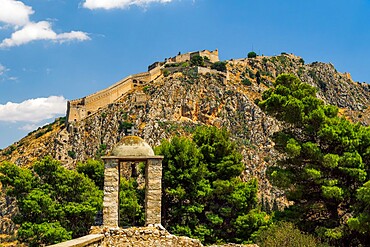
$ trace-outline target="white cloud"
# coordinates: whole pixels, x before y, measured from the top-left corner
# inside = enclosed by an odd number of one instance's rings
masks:
[[[46,21],[41,21],[37,23],[31,22],[27,24],[21,29],[13,33],[10,38],[4,39],[0,44],[0,48],[7,47],[17,46],[28,43],[32,41],[39,40],[51,40],[61,42],[69,41],[74,40],[82,41],[91,39],[86,33],[78,31],[73,31],[69,33],[64,33],[58,34],[53,31],[50,23]]]
[[[22,26],[28,23],[29,21],[29,16],[33,14],[34,12],[30,6],[26,6],[23,2],[19,1],[11,0],[0,0],[0,22],[2,22],[16,26]]]
[[[87,33],[79,31],[74,31],[63,33],[57,34],[52,28],[50,21],[46,21],[32,22],[29,18],[34,12],[31,7],[24,4],[23,2],[14,0],[0,0],[0,22],[4,22],[8,26],[14,26],[15,30],[12,34],[10,38],[4,39],[0,44],[0,48],[16,46],[22,45],[36,40],[50,40],[61,43],[74,40],[78,41],[82,41],[91,40]]]
[[[44,120],[54,118],[59,115],[63,115],[66,113],[67,101],[63,96],[51,96],[47,98],[41,98],[31,99],[24,101],[20,103],[15,103],[9,102],[4,105],[0,105],[0,121],[7,122],[22,122],[37,123]]]
[[[91,39],[85,32],[77,31],[72,31],[68,33],[62,33],[57,35],[57,40],[62,43],[68,41],[72,40],[83,41],[89,40]]]
[[[10,69],[8,69],[4,66],[1,64],[0,65],[0,76],[4,74],[5,72],[9,70]]]
[[[23,126],[22,125],[19,129],[21,130],[30,131],[37,129],[39,126],[40,128],[40,125],[34,124],[27,124]]]
[[[127,8],[133,5],[140,6],[146,6],[152,3],[168,3],[172,1],[173,0],[85,0],[83,3],[83,7],[90,9],[106,9],[106,10],[118,8],[121,9]]]

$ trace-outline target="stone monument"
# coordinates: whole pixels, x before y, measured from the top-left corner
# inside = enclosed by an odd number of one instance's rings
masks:
[[[151,147],[142,139],[136,136],[128,136],[123,138],[117,146],[112,150],[111,155],[102,157],[105,166],[104,185],[103,218],[103,225],[110,227],[119,227],[119,195],[120,173],[121,166],[125,166],[132,162],[145,162],[145,226],[156,225],[161,225],[161,190],[162,168],[162,162],[163,156],[155,156]]]

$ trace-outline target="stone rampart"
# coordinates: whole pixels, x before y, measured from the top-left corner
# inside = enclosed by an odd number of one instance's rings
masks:
[[[164,63],[157,62],[150,66],[149,67],[149,71],[129,76],[107,88],[80,99],[68,101],[67,106],[67,121],[69,122],[78,121],[87,117],[95,112],[100,108],[107,106],[109,104],[113,103],[134,88],[155,79],[161,75],[161,69]],[[190,52],[185,54],[181,54],[172,58],[167,59],[166,62],[171,63],[178,63],[188,61],[194,56],[199,55],[203,57],[207,57],[211,63],[219,61],[218,54],[218,50],[211,51],[203,50],[204,51]]]
[[[157,69],[150,72],[146,72],[133,75],[129,76],[109,87],[93,94],[87,96],[83,98],[74,100],[68,101],[67,108],[67,116],[68,122],[78,121],[86,117],[95,112],[100,108],[104,107],[114,102],[120,98],[132,89],[138,86],[148,82],[160,75],[160,70]]]

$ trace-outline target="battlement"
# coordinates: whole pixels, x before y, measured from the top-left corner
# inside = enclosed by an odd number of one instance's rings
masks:
[[[161,70],[166,63],[179,63],[189,61],[192,57],[197,55],[208,58],[209,61],[213,63],[219,61],[218,55],[218,51],[217,49],[213,51],[203,50],[204,51],[191,52],[184,54],[180,54],[174,57],[166,59],[164,62],[156,62],[148,67],[148,72],[144,72],[129,76],[112,85],[107,88],[82,98],[68,101],[67,106],[67,120],[69,123],[82,120],[100,109],[116,101],[121,98],[131,90],[138,86],[142,85],[151,81],[161,75]]]

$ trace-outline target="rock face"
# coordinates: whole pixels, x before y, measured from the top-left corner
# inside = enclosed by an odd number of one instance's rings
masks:
[[[349,75],[337,72],[333,65],[316,62],[305,65],[303,59],[293,55],[283,54],[279,56],[232,60],[227,61],[227,76],[223,73],[200,73],[198,69],[187,68],[169,73],[164,73],[154,80],[135,88],[117,102],[108,105],[81,121],[67,124],[61,118],[52,124],[34,132],[1,152],[0,161],[8,160],[19,165],[28,166],[37,158],[49,155],[59,160],[69,168],[73,168],[77,162],[107,154],[122,138],[131,133],[131,126],[137,130],[136,134],[152,146],[160,145],[161,140],[176,135],[190,135],[196,126],[204,124],[227,128],[240,148],[245,165],[244,178],[257,177],[259,181],[260,198],[266,210],[285,205],[283,193],[273,188],[266,178],[265,172],[267,167],[273,165],[280,154],[275,150],[271,135],[281,128],[281,124],[275,119],[262,112],[255,102],[281,73],[292,73],[298,76],[302,81],[314,86],[318,89],[317,95],[326,102],[341,107],[340,113],[349,119],[368,125],[370,121],[369,106],[370,101],[369,84],[353,82]],[[6,211],[4,203],[0,203],[0,212]],[[143,97],[144,93],[146,101],[135,100]]]

